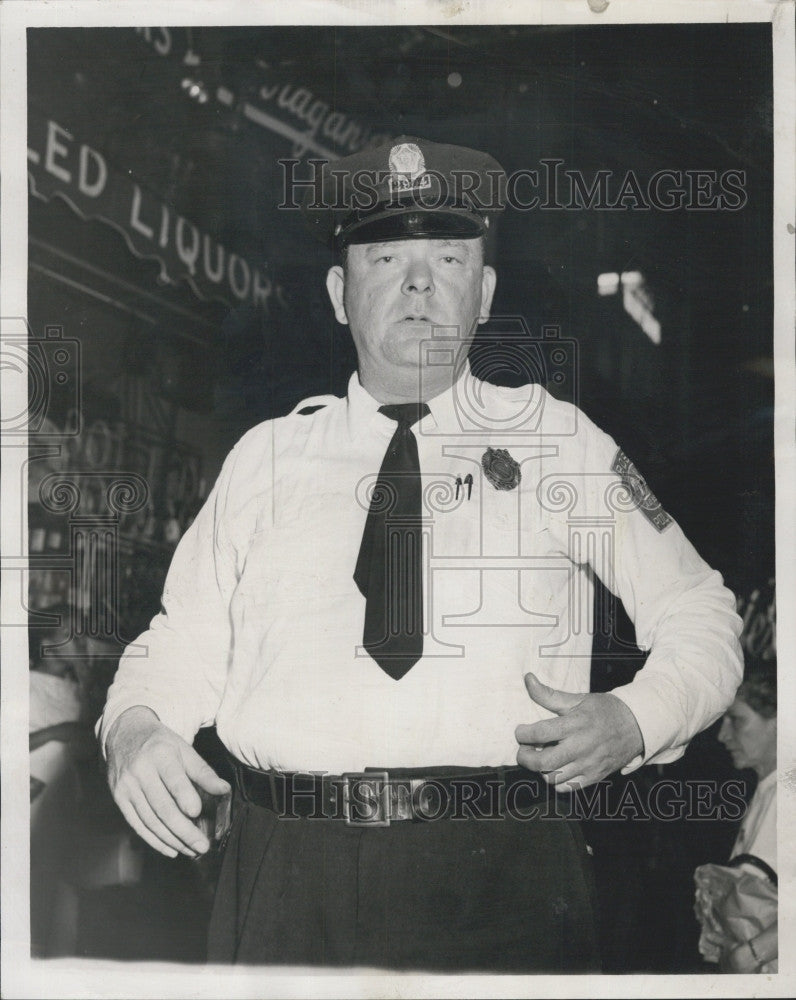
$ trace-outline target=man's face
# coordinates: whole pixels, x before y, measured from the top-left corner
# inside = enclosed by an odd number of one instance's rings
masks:
[[[458,339],[465,354],[478,323],[487,320],[496,281],[494,269],[484,266],[481,239],[418,239],[350,246],[345,269],[336,266],[329,271],[327,286],[338,321],[349,324],[359,359],[360,376],[371,374],[382,380],[404,380],[409,372],[416,374],[426,363],[420,345],[435,336]]]
[[[766,765],[776,760],[776,716],[767,719],[755,711],[743,700],[737,697],[723,717],[718,738],[725,746],[732,756],[734,766],[739,769],[751,768],[756,770],[762,766],[766,771]]]

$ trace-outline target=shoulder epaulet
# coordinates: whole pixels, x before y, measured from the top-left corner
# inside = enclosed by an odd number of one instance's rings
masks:
[[[338,397],[331,395],[321,395],[307,398],[299,402],[290,415],[299,415],[306,416],[310,415],[334,402],[338,401]]]

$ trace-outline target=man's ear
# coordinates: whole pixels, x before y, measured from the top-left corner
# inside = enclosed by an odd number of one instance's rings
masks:
[[[479,324],[486,322],[490,316],[491,305],[496,285],[497,278],[496,273],[493,267],[487,265],[483,267],[482,286],[482,300],[479,315]]]
[[[345,278],[342,266],[336,265],[329,269],[326,280],[326,287],[337,321],[344,325],[348,325],[348,320],[344,306],[344,296]]]

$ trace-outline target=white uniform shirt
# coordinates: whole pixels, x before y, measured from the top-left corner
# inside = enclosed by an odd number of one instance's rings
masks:
[[[424,493],[426,632],[423,657],[401,680],[392,680],[361,647],[366,602],[352,580],[373,485],[395,427],[353,375],[345,398],[308,399],[287,417],[265,422],[247,433],[229,455],[209,499],[178,546],[166,581],[162,612],[123,656],[101,723],[102,737],[123,710],[143,703],[189,742],[199,727],[216,723],[220,738],[235,756],[254,767],[339,773],[373,767],[494,766],[516,764],[515,727],[550,715],[529,699],[522,677],[530,670],[551,686],[577,693],[589,690],[594,572],[622,599],[642,644],[653,651],[632,683],[614,690],[638,719],[646,750],[628,766],[676,760],[689,739],[723,713],[741,680],[740,627],[732,596],[638,479],[613,440],[593,425],[575,406],[555,400],[538,385],[506,390],[477,380],[467,371],[450,390],[429,401],[430,413],[415,427]],[[522,471],[515,489],[496,489],[482,470],[482,456],[489,447],[506,450]],[[325,405],[310,415],[297,412],[312,403]]]

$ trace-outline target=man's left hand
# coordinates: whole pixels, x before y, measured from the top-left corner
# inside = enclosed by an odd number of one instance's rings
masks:
[[[558,717],[516,727],[515,735],[520,747],[517,756],[518,763],[530,770],[540,772],[546,781],[562,791],[571,791],[597,782],[624,766],[643,751],[643,738],[635,717],[625,703],[610,693],[573,693],[556,690],[541,683],[532,673],[525,675],[526,687],[531,698],[538,704],[555,713]]]

